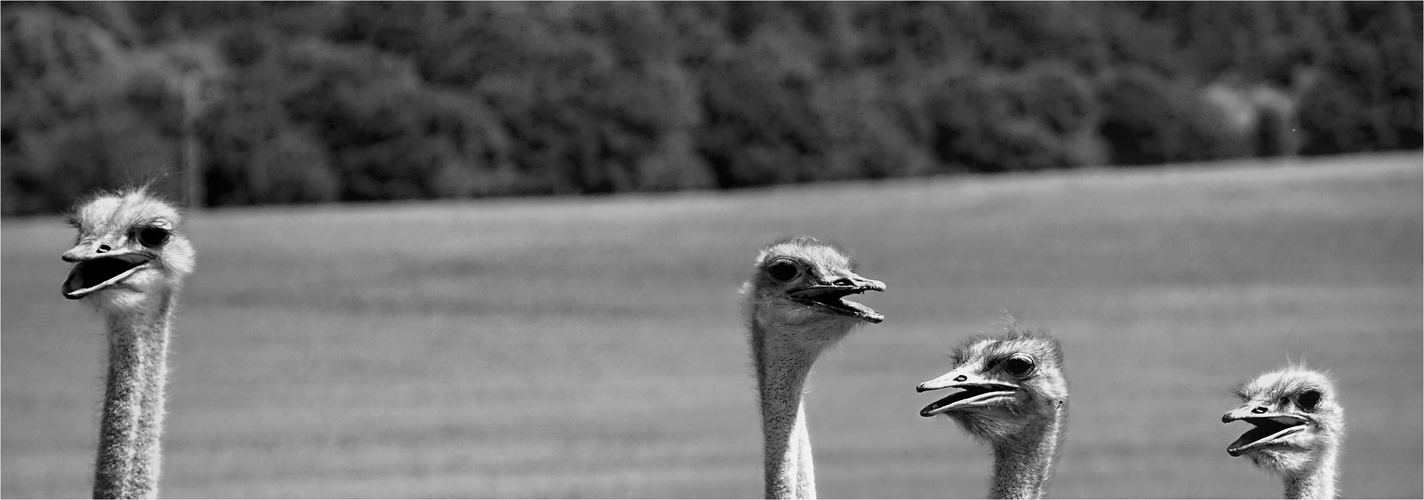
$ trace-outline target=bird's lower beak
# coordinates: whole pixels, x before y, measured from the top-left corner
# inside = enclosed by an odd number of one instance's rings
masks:
[[[865,305],[845,299],[847,296],[870,291],[885,291],[886,285],[881,281],[864,278],[853,273],[848,273],[832,281],[808,286],[788,293],[790,298],[803,304],[826,308],[834,313],[859,319],[873,323],[881,323],[884,319],[884,315]]]
[[[1003,398],[1013,398],[1021,387],[1015,385],[982,377],[969,370],[954,370],[935,379],[917,385],[917,392],[923,392],[950,388],[963,389],[922,408],[920,415],[927,417],[963,408],[986,406]]]
[[[62,286],[62,293],[67,299],[75,300],[117,284],[140,270],[151,261],[152,257],[138,253],[129,253],[118,255],[106,255],[80,260],[74,266]]]
[[[1246,421],[1254,426],[1227,447],[1228,454],[1234,457],[1255,449],[1270,445],[1287,436],[1307,429],[1311,421],[1299,416],[1286,413],[1260,411],[1258,406],[1250,404],[1223,414],[1223,423],[1238,421]]]

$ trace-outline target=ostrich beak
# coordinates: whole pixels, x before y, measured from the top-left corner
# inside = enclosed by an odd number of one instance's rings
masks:
[[[883,282],[862,277],[846,270],[841,276],[826,280],[819,280],[805,287],[788,292],[788,296],[793,300],[800,303],[829,310],[833,313],[863,320],[872,323],[880,323],[885,319],[884,315],[862,304],[845,299],[846,296],[871,291],[883,291],[887,288]]]
[[[917,392],[924,392],[949,388],[962,389],[923,408],[920,416],[929,417],[947,412],[976,407],[988,406],[1005,398],[1013,398],[1021,388],[1019,386],[987,378],[970,369],[956,369],[935,379],[917,385]]]
[[[1223,415],[1222,420],[1225,424],[1243,419],[1255,427],[1242,435],[1227,447],[1228,454],[1234,457],[1255,449],[1275,444],[1282,438],[1307,429],[1311,421],[1296,415],[1276,412],[1260,411],[1265,408],[1255,403],[1248,403]]]
[[[146,266],[155,257],[142,252],[98,253],[88,244],[79,244],[62,255],[62,259],[75,264],[62,286],[62,293],[66,299],[76,300],[119,283]]]

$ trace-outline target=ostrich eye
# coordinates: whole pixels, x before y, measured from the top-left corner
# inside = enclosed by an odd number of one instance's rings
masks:
[[[798,277],[801,273],[800,268],[792,262],[784,260],[773,262],[773,263],[767,267],[766,274],[773,280],[779,283],[786,283]]]
[[[135,236],[139,243],[146,247],[156,247],[165,243],[168,239],[170,235],[170,231],[158,227],[148,226],[139,229],[135,232]]]
[[[1033,371],[1035,364],[1033,359],[1022,355],[1016,355],[1004,361],[1003,365],[1006,372],[1013,376],[1020,377],[1028,374]]]
[[[1321,398],[1321,393],[1316,390],[1307,390],[1298,396],[1297,401],[1298,406],[1303,410],[1308,411],[1314,411],[1316,408]]]

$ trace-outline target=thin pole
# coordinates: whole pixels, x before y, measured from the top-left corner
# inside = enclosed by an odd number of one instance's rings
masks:
[[[183,151],[184,167],[188,208],[189,212],[197,212],[205,206],[202,164],[199,157],[200,153],[195,128],[199,105],[200,78],[189,73],[182,78],[184,112],[183,127],[184,144]]]

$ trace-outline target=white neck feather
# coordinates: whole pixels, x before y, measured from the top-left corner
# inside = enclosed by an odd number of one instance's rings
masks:
[[[167,352],[174,301],[173,293],[160,293],[152,309],[108,310],[110,352],[109,369],[100,434],[93,493],[95,498],[154,498],[157,494],[161,457],[160,441],[164,415]]]
[[[797,342],[798,332],[772,331],[759,320],[754,312],[751,324],[751,343],[757,374],[764,443],[765,498],[791,498],[814,499],[816,495],[813,460],[804,410],[803,390],[812,365],[826,344]],[[828,337],[823,332],[819,338]]]
[[[1333,499],[1336,495],[1335,483],[1336,479],[1337,450],[1332,447],[1325,450],[1320,459],[1314,463],[1314,467],[1298,474],[1289,474],[1285,476],[1285,498],[1292,499]]]
[[[994,444],[995,466],[990,494],[990,498],[1042,498],[1047,484],[1051,476],[1056,454],[1064,433],[1066,408],[1064,404],[1056,407],[1053,418],[1028,430],[1021,435],[1021,439],[1002,441]]]

